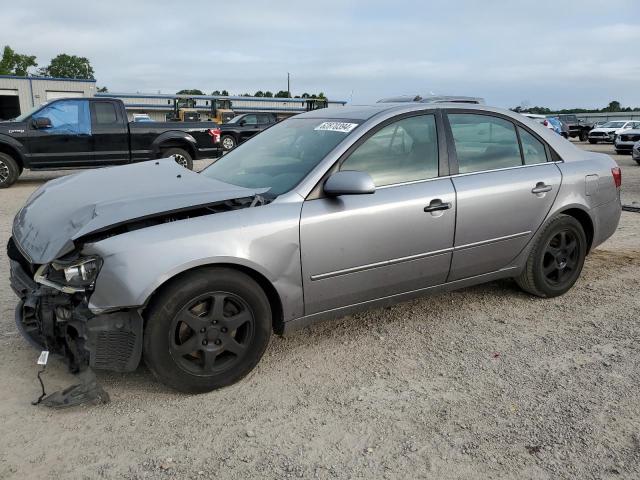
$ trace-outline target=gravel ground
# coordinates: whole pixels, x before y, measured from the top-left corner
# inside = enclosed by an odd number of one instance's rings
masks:
[[[111,404],[55,411],[29,404],[39,395],[35,351],[18,335],[12,319],[16,299],[8,286],[8,265],[3,254],[0,259],[0,417],[0,478],[310,478],[601,479],[640,478],[640,305],[636,295],[640,285],[640,214],[624,212],[618,233],[588,257],[581,279],[565,297],[549,300],[536,299],[520,292],[512,281],[503,281],[427,298],[318,325],[287,338],[275,337],[257,370],[237,385],[199,397],[177,394],[156,383],[144,366],[133,374],[99,374],[99,379],[111,395]],[[0,243],[8,240],[11,219],[33,189],[59,174],[29,173],[9,190],[0,191]],[[628,157],[615,157],[623,169],[623,202],[640,201],[640,168]],[[44,377],[48,392],[67,386],[73,379],[59,362],[51,362]],[[580,145],[595,151],[612,152],[611,145]]]

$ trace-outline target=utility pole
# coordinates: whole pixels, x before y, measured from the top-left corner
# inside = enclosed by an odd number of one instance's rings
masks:
[[[290,74],[291,73],[287,72],[287,88],[288,98],[291,98],[290,81]]]

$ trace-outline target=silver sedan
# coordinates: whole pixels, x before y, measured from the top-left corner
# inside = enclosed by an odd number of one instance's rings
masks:
[[[587,253],[614,233],[620,217],[620,170],[610,156],[583,151],[541,125],[518,114],[481,105],[388,103],[373,106],[321,109],[284,120],[230,152],[199,174],[182,168],[169,159],[95,170],[54,180],[37,190],[16,217],[9,246],[13,287],[20,299],[16,314],[18,327],[33,344],[65,355],[74,371],[90,368],[133,371],[142,358],[160,381],[184,392],[204,392],[236,382],[254,368],[265,351],[272,333],[282,334],[317,321],[416,297],[510,277],[532,295],[549,298],[564,294],[578,279]]]

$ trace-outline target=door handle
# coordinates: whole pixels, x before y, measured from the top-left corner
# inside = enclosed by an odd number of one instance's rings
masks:
[[[428,206],[424,207],[424,212],[432,212],[446,210],[451,208],[451,203],[444,203],[439,199],[433,199]]]
[[[539,194],[548,192],[552,190],[552,186],[548,185],[547,185],[543,182],[538,182],[535,187],[531,190],[531,193],[535,194]]]

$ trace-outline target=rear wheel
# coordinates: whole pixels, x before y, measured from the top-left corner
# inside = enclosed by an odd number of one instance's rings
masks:
[[[176,162],[182,166],[190,170],[193,170],[193,161],[190,154],[186,151],[182,149],[178,148],[172,148],[163,152],[163,156],[167,158],[172,156]]]
[[[144,358],[147,365],[157,378],[168,386],[187,393],[199,393],[209,391],[235,383],[251,371],[260,360],[268,344],[271,333],[271,312],[268,300],[263,290],[252,278],[240,272],[225,268],[207,268],[191,272],[159,292],[149,308],[147,324],[144,335]]]
[[[524,270],[516,280],[522,289],[536,296],[549,298],[561,295],[570,289],[576,282],[582,270],[587,249],[587,242],[585,233],[580,223],[573,217],[566,215],[560,215],[548,223],[539,234],[528,257]]]
[[[12,185],[16,181],[19,176],[21,172],[20,166],[17,163],[12,157],[4,153],[0,153],[0,188],[7,188]]]

